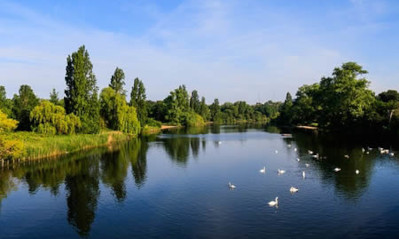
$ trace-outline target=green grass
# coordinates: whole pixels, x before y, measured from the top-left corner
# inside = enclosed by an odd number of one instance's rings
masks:
[[[22,159],[31,160],[42,158],[51,157],[96,147],[110,145],[116,142],[127,140],[133,136],[114,131],[105,131],[99,134],[87,134],[65,135],[57,135],[53,136],[43,135],[31,132],[14,132],[0,135],[5,140],[15,140],[23,143],[23,148]]]

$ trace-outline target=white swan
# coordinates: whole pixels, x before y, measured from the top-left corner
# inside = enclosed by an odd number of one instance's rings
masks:
[[[218,141],[219,146],[221,144],[223,143],[220,141]]]
[[[355,173],[358,174],[361,172],[358,170],[356,170]]]
[[[346,155],[343,156],[348,159],[349,159],[350,156],[346,154]]]
[[[307,167],[311,166],[310,165],[306,163],[305,166]]]
[[[290,148],[293,146],[290,144],[288,144],[287,147]]]
[[[300,159],[299,158],[296,159],[299,163]]]
[[[303,179],[305,179],[306,175],[305,171],[302,172]]]
[[[234,185],[230,183],[232,182],[229,182],[228,185],[230,189],[234,189],[237,187]]]
[[[274,201],[267,202],[269,203],[267,204],[271,207],[278,206],[278,197],[276,197]]]
[[[297,148],[294,148],[295,153],[297,150]]]
[[[263,168],[258,171],[261,173],[265,173],[265,169],[266,171],[265,167],[265,165]]]
[[[314,152],[310,150],[308,150],[308,154],[313,154]]]
[[[395,154],[392,152],[391,151],[390,156],[394,157]]]
[[[319,159],[319,154],[316,154],[311,156],[314,157],[312,158]]]
[[[363,147],[362,150],[363,154],[365,151],[365,149]]]
[[[293,193],[300,191],[299,190],[299,189],[292,186],[291,185],[290,192]]]
[[[275,150],[275,154],[278,154],[278,150]]]
[[[337,172],[341,171],[341,168],[335,168],[334,171]]]
[[[287,171],[279,169],[278,170],[278,174],[280,175],[285,173]]]

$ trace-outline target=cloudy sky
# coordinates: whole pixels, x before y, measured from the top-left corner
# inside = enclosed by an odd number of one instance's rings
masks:
[[[0,84],[5,86],[9,97],[16,93],[21,84],[29,84],[40,97],[48,97],[50,90],[55,87],[63,96],[66,57],[84,44],[89,51],[100,88],[106,87],[115,68],[120,67],[126,72],[126,87],[130,91],[135,76],[141,78],[147,89],[147,98],[154,100],[165,98],[171,90],[184,83],[190,91],[196,88],[210,103],[216,97],[222,102],[228,101],[245,100],[251,103],[269,100],[283,100],[287,91],[294,94],[299,86],[316,82],[323,76],[331,75],[333,68],[347,61],[356,61],[369,71],[367,78],[371,81],[370,87],[377,93],[387,89],[399,89],[399,1],[369,0],[258,0],[227,0],[159,1],[151,0],[83,1],[79,0],[59,1],[44,0],[6,1],[0,0]]]

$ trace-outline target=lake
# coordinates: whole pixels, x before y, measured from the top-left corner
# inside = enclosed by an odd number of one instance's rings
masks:
[[[0,238],[141,238],[395,238],[399,238],[399,161],[396,155],[381,154],[377,147],[384,147],[394,152],[398,149],[394,142],[383,142],[372,139],[331,136],[320,136],[315,133],[299,132],[286,136],[281,135],[277,127],[211,126],[184,130],[171,130],[159,135],[137,139],[108,148],[101,148],[82,153],[68,155],[64,157],[0,169]],[[278,207],[271,207],[267,204],[278,196]],[[289,191],[291,186],[300,189],[295,194]],[[319,155],[319,159],[309,154],[309,150]],[[228,182],[236,185],[235,189],[229,189]],[[284,174],[277,174],[278,169],[285,170]],[[259,171],[265,166],[265,174]]]

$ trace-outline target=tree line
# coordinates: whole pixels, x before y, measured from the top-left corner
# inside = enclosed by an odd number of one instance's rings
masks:
[[[354,62],[348,62],[334,69],[332,75],[328,77],[322,77],[320,82],[309,85],[303,85],[297,91],[294,100],[289,92],[285,100],[281,105],[279,109],[279,116],[275,122],[281,125],[291,126],[300,125],[309,125],[318,127],[322,129],[331,131],[362,132],[383,132],[392,133],[397,135],[399,132],[399,93],[395,90],[387,90],[377,95],[369,89],[369,81],[364,77],[368,72],[361,66]]]
[[[147,100],[145,86],[139,78],[135,78],[130,93],[130,101],[126,101],[127,92],[124,88],[126,84],[124,71],[117,67],[110,79],[109,86],[99,91],[96,78],[88,51],[84,45],[67,57],[65,80],[66,85],[64,98],[60,99],[59,94],[54,88],[51,92],[48,99],[40,99],[29,85],[21,85],[19,91],[11,100],[6,97],[6,91],[4,86],[0,86],[0,133],[14,130],[21,131],[32,131],[44,134],[51,134],[97,133],[102,129],[116,130],[132,134],[139,134],[146,127],[160,127],[162,123],[187,126],[199,126],[211,121],[218,123],[261,122],[266,123],[278,116],[280,103],[269,101],[263,104],[250,105],[243,101],[238,101],[234,103],[227,102],[221,105],[217,99],[210,105],[206,104],[205,97],[200,97],[198,90],[193,90],[190,94],[184,84],[173,90],[165,99],[157,101]]]

